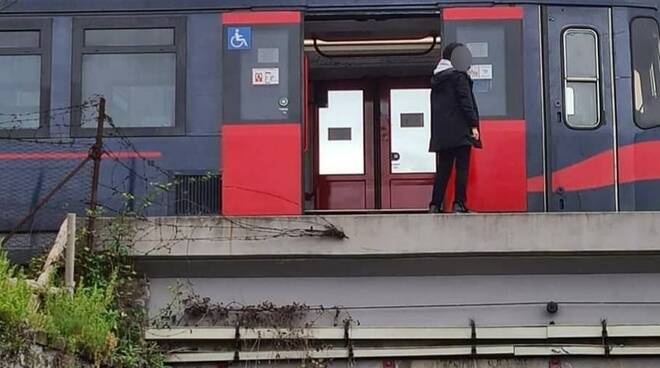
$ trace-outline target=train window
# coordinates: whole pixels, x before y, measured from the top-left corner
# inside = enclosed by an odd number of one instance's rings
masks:
[[[391,161],[391,173],[435,172],[436,163],[434,154],[427,152],[426,147],[420,147],[419,142],[424,142],[430,140],[430,89],[391,89],[390,94],[390,109],[391,151],[398,154],[399,159]]]
[[[0,128],[5,129],[34,129],[39,127],[40,93],[40,83],[41,57],[38,55],[2,55],[0,58],[0,107],[2,124]]]
[[[578,129],[593,128],[599,125],[600,121],[600,78],[598,44],[598,36],[594,30],[582,28],[572,28],[564,31],[563,38],[563,58],[564,112],[565,120],[568,126]]]
[[[152,54],[97,54],[83,55],[82,66],[82,96],[105,95],[107,102],[106,109],[117,127],[172,127],[175,123],[175,97],[176,55],[172,53],[156,53]],[[84,128],[92,128],[96,127],[95,119],[86,119],[80,124]]]
[[[48,114],[41,112],[49,109],[50,59],[50,22],[42,20],[26,20],[15,21],[7,20],[0,20],[0,136],[26,136],[35,137],[47,134],[48,126]]]
[[[109,129],[120,128],[123,134],[140,135],[178,134],[183,131],[185,92],[185,19],[178,17],[148,18],[143,19],[135,18],[95,19],[78,18],[74,22],[74,105],[99,94],[106,98],[106,112],[112,119],[112,125]],[[74,135],[93,135],[96,125],[94,119],[78,116],[73,131]]]
[[[328,92],[328,108],[319,108],[319,174],[324,175],[355,174],[364,174],[364,163],[364,112],[363,107],[364,99],[362,90],[333,90]]]
[[[174,45],[174,29],[170,28],[161,28],[159,29],[103,29],[85,30],[84,39],[85,46],[141,46]]]
[[[522,36],[521,23],[515,20],[503,21],[455,21],[447,22],[444,26],[444,40],[461,42],[469,48],[473,56],[473,64],[469,72],[474,82],[474,92],[480,111],[481,117],[485,119],[515,119],[523,117],[522,74]]]
[[[505,69],[507,62],[506,48],[504,46],[506,42],[506,29],[498,24],[486,24],[475,24],[463,27],[458,27],[456,37],[470,49],[474,59],[474,64],[471,69],[471,75],[474,82],[474,91],[480,110],[481,114],[494,117],[499,116],[506,116],[507,104],[507,83]],[[481,71],[488,67],[488,71]]]
[[[567,76],[578,78],[580,77],[591,78],[596,78],[598,74],[596,42],[596,36],[594,32],[589,30],[572,30],[565,33],[566,63],[566,72]]]
[[[632,59],[633,79],[634,119],[637,125],[642,128],[650,128],[660,126],[660,99],[658,93],[658,89],[660,82],[660,39],[658,25],[655,19],[649,18],[635,18],[631,24],[631,37]]]
[[[38,31],[0,31],[0,48],[38,48],[40,43],[40,35]]]

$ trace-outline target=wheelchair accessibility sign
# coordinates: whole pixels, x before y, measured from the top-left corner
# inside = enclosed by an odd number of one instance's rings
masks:
[[[227,46],[228,50],[247,50],[251,49],[251,27],[227,27]]]

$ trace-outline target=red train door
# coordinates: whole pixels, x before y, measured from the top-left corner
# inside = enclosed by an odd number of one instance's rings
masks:
[[[381,84],[380,95],[380,195],[382,208],[389,209],[422,209],[427,207],[430,200],[435,170],[435,155],[428,152],[428,145],[430,137],[430,89],[429,78],[414,80],[387,81]]]
[[[347,210],[376,209],[376,201],[374,153],[374,92],[368,83],[361,81],[340,81],[342,82],[327,83],[323,86],[326,102],[316,109],[315,120],[315,201],[315,209]]]
[[[315,203],[316,209],[350,210],[369,209],[424,209],[428,205],[435,168],[435,157],[427,151],[430,134],[430,92],[428,81],[404,80],[394,82],[382,80],[332,82],[324,86],[327,93],[327,102],[316,110],[316,178]]]
[[[548,132],[547,142],[548,207],[550,211],[612,211],[617,209],[617,194],[615,168],[615,133],[616,127],[613,111],[611,28],[609,8],[547,7],[545,16],[547,61],[546,65],[547,99],[546,128]]]

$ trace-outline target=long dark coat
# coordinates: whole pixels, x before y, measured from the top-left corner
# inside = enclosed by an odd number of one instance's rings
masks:
[[[464,72],[458,71],[452,68],[439,72],[432,77],[431,105],[431,135],[429,151],[436,152],[471,144],[470,138],[471,128],[479,126],[479,114],[475,99],[472,91],[473,83],[470,77]]]

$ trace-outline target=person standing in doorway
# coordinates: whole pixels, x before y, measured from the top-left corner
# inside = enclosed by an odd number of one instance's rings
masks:
[[[431,134],[429,151],[436,153],[436,174],[429,211],[433,213],[443,212],[443,201],[452,168],[456,167],[455,198],[452,211],[462,213],[469,212],[466,204],[467,200],[467,187],[470,157],[472,146],[481,147],[479,128],[479,113],[472,89],[473,83],[467,72],[470,66],[472,57],[468,48],[461,43],[450,43],[443,49],[442,57],[434,71],[432,79],[431,102]]]

